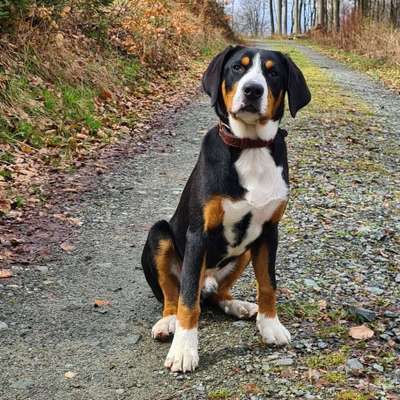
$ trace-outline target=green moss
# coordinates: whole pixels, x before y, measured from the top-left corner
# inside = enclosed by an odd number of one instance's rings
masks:
[[[325,354],[320,354],[309,357],[305,359],[305,363],[309,368],[318,369],[327,369],[341,365],[345,363],[347,355],[347,351],[343,350],[331,353]]]
[[[329,382],[333,384],[345,384],[346,382],[346,376],[344,372],[338,371],[329,371],[324,374],[324,378]]]
[[[333,324],[335,325],[324,326],[319,329],[319,335],[323,338],[337,337],[338,338],[343,337],[345,336],[347,332],[347,328],[345,326],[337,324]]]
[[[337,394],[335,399],[338,400],[367,400],[371,398],[370,396],[356,391],[354,390],[346,390]]]
[[[294,318],[296,317],[306,319],[313,319],[317,318],[320,314],[320,312],[318,304],[309,302],[302,302],[294,300],[291,300],[284,303],[278,304],[279,313],[283,315],[287,318]]]
[[[221,389],[217,389],[208,393],[208,399],[210,400],[225,399],[229,399],[230,395],[231,397],[231,393],[228,389],[222,388]]]

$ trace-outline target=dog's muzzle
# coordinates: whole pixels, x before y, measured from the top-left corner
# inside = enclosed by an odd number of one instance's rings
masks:
[[[261,102],[264,92],[264,88],[260,84],[254,83],[247,83],[243,88],[243,95],[244,103],[240,110],[241,112],[260,113]]]

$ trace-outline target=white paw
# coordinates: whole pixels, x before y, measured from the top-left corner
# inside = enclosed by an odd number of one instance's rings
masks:
[[[217,280],[213,277],[211,276],[207,276],[205,279],[203,288],[202,290],[203,294],[208,295],[212,293],[216,293],[218,289],[218,284]]]
[[[189,329],[184,329],[180,327],[178,321],[174,338],[165,362],[165,367],[170,368],[174,372],[187,372],[194,371],[199,362],[198,349],[198,333],[197,328]]]
[[[170,315],[159,320],[153,327],[151,333],[153,339],[161,340],[165,340],[169,338],[169,336],[174,334],[175,330],[176,320],[176,315]]]
[[[264,342],[268,344],[283,345],[290,343],[291,339],[291,336],[288,330],[282,325],[277,316],[273,318],[269,318],[262,314],[258,314],[257,319],[257,326],[259,330]]]
[[[239,300],[226,300],[219,303],[219,305],[226,314],[232,315],[240,319],[249,318],[253,317],[258,311],[258,307],[257,304]]]

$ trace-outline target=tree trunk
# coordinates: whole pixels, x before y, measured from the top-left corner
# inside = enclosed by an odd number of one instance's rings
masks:
[[[340,0],[334,0],[334,27],[333,27],[336,32],[339,32],[340,28]]]
[[[288,6],[288,0],[283,0],[283,34],[286,35],[288,34],[287,26],[287,22]]]
[[[317,0],[317,20],[316,18],[317,25],[321,26],[322,28],[326,28],[327,18],[327,13],[326,0]]]
[[[277,31],[278,35],[281,35],[282,33],[282,0],[277,0],[276,4],[277,24]]]
[[[293,0],[294,16],[294,34],[299,34],[299,0]]]
[[[274,35],[275,33],[274,17],[273,6],[273,0],[269,0],[270,15],[271,27],[271,35]]]

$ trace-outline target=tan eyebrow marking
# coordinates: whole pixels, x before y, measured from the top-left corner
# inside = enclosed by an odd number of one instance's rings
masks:
[[[265,63],[265,65],[267,69],[271,69],[273,67],[274,63],[272,60],[267,60]]]
[[[241,60],[241,64],[245,66],[249,65],[250,61],[250,58],[246,56],[244,56]]]

